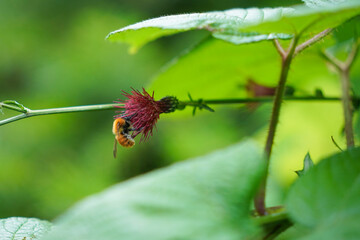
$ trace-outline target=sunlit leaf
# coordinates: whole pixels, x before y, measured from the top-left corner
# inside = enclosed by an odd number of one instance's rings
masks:
[[[339,4],[344,2],[348,0],[303,0],[304,3],[308,6],[314,8],[320,8],[326,6]]]
[[[250,79],[266,87],[276,87],[280,74],[281,60],[272,42],[265,41],[252,44],[238,45],[238,46],[215,39],[209,39],[204,41],[183,55],[175,59],[162,69],[149,86],[151,90],[155,90],[156,95],[160,97],[168,95],[175,95],[181,100],[186,100],[189,91],[195,100],[200,97],[206,99],[240,97],[246,97],[247,95],[245,87]],[[287,83],[290,86],[295,87],[295,89],[308,90],[308,94],[313,94],[314,90],[320,86],[320,81],[336,81],[336,75],[332,74],[325,62],[319,55],[317,50],[305,50],[307,51],[299,55],[293,60]],[[325,90],[323,94],[328,95],[329,91]]]
[[[294,36],[291,34],[283,34],[279,33],[275,34],[264,34],[250,33],[246,33],[219,32],[211,34],[213,37],[238,45],[240,44],[251,43],[267,40],[280,39],[287,40],[285,39],[290,39]]]
[[[46,233],[51,229],[52,224],[46,221],[33,218],[12,217],[5,219],[0,219],[0,240],[34,240],[39,239]]]
[[[281,19],[283,15],[290,14],[294,10],[290,8],[265,8],[263,9],[252,8],[248,9],[232,9],[224,11],[218,11],[203,13],[198,13],[174,15],[151,19],[134,24],[110,33],[107,37],[109,40],[129,43],[135,51],[136,50],[148,42],[156,39],[160,37],[186,31],[204,29],[213,33],[215,37],[221,38],[228,41],[229,37],[224,37],[223,34],[232,35],[237,39],[236,42],[240,42],[244,38],[243,42],[248,42],[261,40],[265,40],[268,36],[258,36],[262,39],[256,39],[256,33],[253,33],[253,38],[248,35],[242,36],[239,30],[250,25],[256,25],[265,21],[275,21]],[[290,38],[287,35],[279,35],[278,37]],[[274,34],[269,39],[276,37]]]
[[[360,238],[360,230],[358,226],[360,219],[360,148],[356,148],[330,157],[324,160],[314,167],[304,176],[298,179],[290,190],[288,197],[286,201],[286,206],[290,216],[297,225],[307,227],[308,231],[306,239],[356,239]]]
[[[63,240],[70,239],[84,240],[147,239],[153,240],[172,239],[241,239],[248,238],[259,232],[249,217],[249,211],[251,199],[264,172],[264,163],[261,152],[253,143],[248,142],[230,147],[199,158],[188,160],[117,185],[104,192],[93,196],[79,203],[56,221],[58,227],[45,239],[54,240],[59,239]]]
[[[124,42],[130,44],[134,52],[146,43],[161,37],[191,30],[197,30],[204,29],[211,32],[214,37],[237,44],[268,40],[276,38],[285,39],[289,39],[290,35],[301,32],[311,34],[315,31],[320,31],[328,28],[335,27],[350,18],[360,13],[360,3],[355,0],[350,0],[336,6],[330,5],[325,7],[314,9],[302,5],[291,8],[268,8],[260,9],[256,8],[244,9],[232,9],[224,11],[201,13],[184,14],[167,16],[151,19],[128,26],[112,32],[107,37],[110,41]],[[252,35],[251,38],[248,34]]]

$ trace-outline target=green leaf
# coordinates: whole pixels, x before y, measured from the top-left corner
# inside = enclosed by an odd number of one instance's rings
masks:
[[[336,28],[333,33],[335,41],[336,41],[335,44],[328,48],[327,51],[337,58],[342,61],[345,61],[353,49],[355,42],[359,41],[360,33],[360,16],[357,16],[348,21],[341,25]],[[354,72],[353,68],[350,72]]]
[[[358,226],[360,219],[360,148],[356,148],[330,157],[322,161],[311,169],[304,177],[298,179],[290,190],[286,201],[286,205],[289,215],[295,223],[302,227],[306,227],[309,230],[306,239],[360,239],[360,230]]]
[[[297,34],[301,33],[303,37],[307,38],[326,29],[336,27],[355,16],[360,15],[360,1],[356,0],[349,0],[340,4],[324,6],[320,8],[309,8],[304,5],[295,6],[292,14],[283,15],[282,18],[275,22],[271,22],[265,21],[260,24],[246,27],[245,31],[258,32],[263,34],[278,33],[293,34],[297,33]]]
[[[252,8],[248,9],[232,9],[224,11],[218,11],[203,13],[184,14],[167,16],[151,19],[137,23],[112,32],[106,37],[112,41],[116,41],[128,43],[132,46],[132,51],[135,51],[148,42],[164,36],[170,35],[191,30],[200,30],[204,29],[214,34],[214,37],[218,37],[227,40],[222,34],[233,35],[238,39],[234,42],[239,42],[243,38],[238,30],[250,25],[256,25],[265,21],[275,21],[281,19],[282,16],[293,12],[293,9],[289,8],[265,8],[263,9]],[[244,36],[244,42],[258,41],[260,39],[256,39],[256,33],[252,33],[253,37]],[[289,35],[279,35],[278,37],[284,36],[289,39]],[[267,36],[260,36],[262,41]],[[270,39],[276,37],[276,35],[272,35]]]
[[[79,203],[56,221],[57,227],[46,239],[50,240],[89,240],[148,239],[152,240],[173,239],[217,239],[240,239],[249,238],[259,231],[249,216],[251,200],[258,184],[265,171],[265,162],[262,158],[261,151],[251,142],[241,143],[202,157],[185,161],[117,185],[99,194],[93,196]]]
[[[298,176],[301,177],[305,175],[314,165],[309,153],[307,153],[304,159],[303,168],[302,170],[295,171]]]
[[[232,33],[220,32],[218,33],[213,33],[212,36],[218,39],[219,39],[238,45],[240,44],[251,43],[267,40],[279,39],[288,40],[286,39],[290,39],[294,36],[291,34],[283,34],[279,33],[275,34],[267,34],[247,33]]]
[[[135,51],[145,44],[156,39],[161,37],[191,30],[200,30],[204,29],[212,33],[214,37],[237,44],[255,42],[263,40],[270,40],[276,38],[285,39],[289,39],[291,35],[300,32],[310,34],[316,33],[328,28],[335,27],[350,18],[360,13],[360,1],[350,0],[342,4],[330,5],[322,8],[312,9],[302,5],[292,8],[265,8],[233,9],[222,11],[174,15],[156,18],[140,22],[117,30],[110,33],[107,38],[112,41],[129,43],[132,47],[132,51]]]
[[[316,8],[320,8],[326,6],[340,4],[348,0],[303,0],[304,3],[309,7]]]
[[[50,231],[52,224],[47,221],[41,220],[34,218],[11,217],[6,219],[0,219],[0,240],[34,240],[39,239],[46,233]]]
[[[155,91],[156,96],[160,97],[170,95],[176,96],[179,100],[183,100],[187,99],[187,93],[191,92],[194,99],[201,98],[206,99],[223,98],[248,97],[245,86],[250,79],[259,84],[269,87],[276,87],[280,73],[281,61],[279,55],[271,42],[265,41],[247,45],[235,45],[214,39],[207,39],[196,46],[183,55],[175,59],[162,69],[160,73],[154,78],[150,84],[149,89]],[[317,51],[309,49],[295,58],[292,63],[291,70],[288,77],[287,84],[295,88],[304,91],[308,91],[311,95],[316,87],[322,86],[323,82],[333,81],[337,82],[337,76],[330,72],[326,63],[319,55]],[[325,95],[329,92],[324,92]]]

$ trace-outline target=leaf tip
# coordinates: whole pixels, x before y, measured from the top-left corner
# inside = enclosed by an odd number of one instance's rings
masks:
[[[310,156],[310,153],[308,152],[305,157],[303,161],[303,168],[304,169],[295,171],[296,174],[300,177],[301,177],[306,174],[309,170],[311,168],[315,165],[314,164]]]

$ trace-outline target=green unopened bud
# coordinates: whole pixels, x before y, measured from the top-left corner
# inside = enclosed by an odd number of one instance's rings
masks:
[[[170,113],[175,111],[176,110],[179,103],[178,99],[175,97],[171,96],[167,96],[161,99],[157,102],[158,105],[161,109],[163,113]]]

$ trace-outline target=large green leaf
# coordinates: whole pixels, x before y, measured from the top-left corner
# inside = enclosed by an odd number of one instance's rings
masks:
[[[5,219],[0,219],[0,240],[33,240],[40,239],[46,232],[50,231],[52,224],[46,221],[33,218],[12,217]]]
[[[360,1],[356,0],[348,0],[337,4],[329,4],[320,8],[310,8],[304,5],[300,5],[294,8],[293,14],[283,16],[279,21],[273,22],[264,22],[260,24],[248,27],[247,30],[261,32],[262,34],[271,33],[302,33],[305,38],[328,28],[333,28],[341,24],[347,20],[355,16],[360,14]]]
[[[245,86],[248,80],[251,79],[260,84],[273,87],[277,85],[280,72],[281,60],[272,43],[266,41],[253,44],[239,45],[238,46],[215,39],[208,39],[197,46],[185,54],[174,60],[162,69],[162,70],[153,80],[149,88],[155,91],[156,96],[174,95],[183,101],[187,96],[188,91],[195,98],[202,98],[206,99],[221,98],[242,97],[246,97]],[[314,51],[308,50],[294,59],[288,78],[287,83],[293,87],[298,88],[311,94],[314,89],[322,86],[322,82],[336,82],[337,76],[329,72],[328,67],[323,59],[319,55],[315,48]],[[334,91],[327,91],[323,94],[334,94]]]
[[[245,42],[264,40],[268,38],[271,39],[278,37],[274,34],[267,36],[261,36],[258,39],[257,34],[243,35],[238,30],[250,25],[256,25],[265,21],[275,21],[280,19],[283,15],[292,13],[294,9],[288,8],[266,8],[262,9],[253,8],[249,9],[232,9],[224,11],[218,11],[203,13],[198,13],[174,15],[151,19],[134,24],[110,33],[107,38],[112,41],[117,41],[130,43],[134,51],[148,42],[156,39],[160,37],[186,31],[204,29],[213,33],[214,37],[218,37],[222,39],[232,41],[225,35],[232,35],[237,39],[233,42],[240,42],[241,38]],[[286,35],[280,35],[279,37],[290,38]]]
[[[360,147],[335,155],[324,160],[314,167],[305,175],[302,178],[298,179],[290,190],[286,202],[286,206],[290,216],[296,224],[302,227],[307,227],[309,231],[305,238],[308,239],[360,239],[360,230],[358,226],[360,219]]]
[[[172,239],[226,239],[231,240],[249,238],[258,231],[249,217],[249,209],[252,197],[261,177],[264,173],[264,162],[258,149],[252,142],[246,142],[213,153],[209,155],[186,161],[145,175],[115,186],[102,193],[93,196],[79,203],[56,221],[57,228],[45,239],[58,240],[90,240],[147,239],[151,240]]]
[[[286,39],[290,37],[288,34],[293,34],[306,30],[309,34],[339,25],[346,20],[360,13],[360,5],[359,1],[353,0],[349,0],[341,4],[328,6],[315,9],[309,8],[303,5],[292,8],[269,8],[259,9],[255,8],[245,9],[233,9],[222,11],[174,15],[151,19],[128,26],[112,32],[106,37],[112,41],[124,42],[131,45],[134,51],[148,42],[164,36],[186,31],[204,29],[210,31],[214,37],[237,44],[261,41],[277,38]]]

